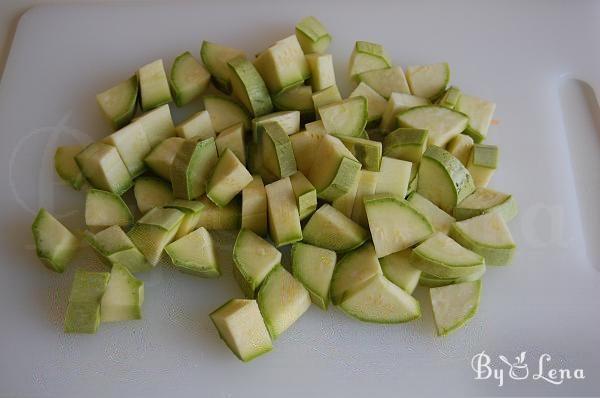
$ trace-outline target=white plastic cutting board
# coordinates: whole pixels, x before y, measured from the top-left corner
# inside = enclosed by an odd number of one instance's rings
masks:
[[[390,2],[297,2],[285,6],[275,1],[230,3],[222,2],[205,4],[101,6],[58,6],[34,8],[21,18],[0,88],[0,209],[2,220],[0,275],[0,396],[56,396],[60,397],[131,396],[269,397],[352,396],[593,395],[600,393],[600,210],[600,111],[589,91],[600,86],[600,2],[585,2]],[[237,360],[219,340],[207,314],[239,291],[231,277],[226,248],[222,250],[225,274],[220,280],[201,280],[160,267],[147,275],[143,321],[103,325],[96,336],[63,334],[62,321],[74,268],[91,266],[93,256],[85,249],[64,276],[48,272],[36,261],[29,227],[39,206],[47,207],[73,229],[82,229],[83,196],[58,182],[51,165],[55,145],[95,140],[110,132],[95,102],[95,94],[132,74],[137,67],[162,56],[168,66],[174,57],[187,49],[196,54],[203,39],[240,47],[253,54],[293,32],[294,23],[310,13],[319,17],[334,35],[332,47],[338,81],[347,95],[346,63],[355,40],[380,41],[391,53],[395,63],[405,65],[447,60],[452,68],[452,82],[470,93],[497,101],[496,125],[491,128],[489,141],[501,145],[500,167],[491,186],[515,194],[521,213],[510,225],[519,248],[512,266],[490,269],[485,276],[480,311],[467,327],[445,338],[436,338],[426,291],[416,294],[422,301],[423,319],[406,325],[385,326],[362,324],[346,317],[335,308],[325,313],[314,306],[276,342],[273,352],[245,365]],[[553,356],[547,366],[584,370],[585,380],[568,380],[559,386],[533,377],[542,353]],[[493,367],[505,369],[505,382],[501,388],[496,380],[475,380],[470,358],[484,350],[491,358]],[[511,360],[524,350],[530,374],[527,380],[511,380],[498,355]],[[177,120],[197,109],[196,103],[175,114]]]

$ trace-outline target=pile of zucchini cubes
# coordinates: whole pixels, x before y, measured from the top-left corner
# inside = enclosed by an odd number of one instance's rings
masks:
[[[115,132],[85,147],[69,146],[56,149],[55,164],[58,175],[78,191],[87,183],[84,240],[95,250],[111,272],[76,271],[65,316],[65,332],[95,333],[100,323],[140,319],[145,286],[134,274],[153,270],[165,252],[176,269],[201,278],[218,278],[221,274],[210,232],[214,230],[236,230],[237,236],[233,251],[233,273],[241,293],[209,314],[221,338],[238,358],[246,362],[272,349],[272,342],[302,316],[312,303],[326,311],[330,301],[349,316],[365,322],[393,324],[420,319],[420,303],[412,295],[417,285],[428,287],[438,335],[445,335],[463,326],[478,310],[482,278],[488,265],[497,266],[509,263],[516,247],[506,223],[517,214],[513,196],[487,188],[498,162],[498,147],[484,144],[496,105],[449,85],[450,69],[447,63],[403,67],[393,65],[386,50],[379,44],[361,41],[355,43],[349,62],[349,75],[356,88],[344,99],[336,84],[332,56],[326,53],[332,37],[315,17],[307,17],[297,24],[294,35],[281,39],[252,59],[240,50],[205,41],[200,48],[200,61],[187,51],[175,59],[168,75],[161,59],[142,66],[134,76],[97,95],[97,102]],[[41,208],[32,227],[39,258],[53,271],[63,272],[80,245],[79,239],[48,212]],[[181,107],[201,97],[204,108],[177,125],[172,121],[169,102]],[[132,187],[141,217],[136,220],[121,196]],[[291,265],[283,266],[281,247],[291,245]]]

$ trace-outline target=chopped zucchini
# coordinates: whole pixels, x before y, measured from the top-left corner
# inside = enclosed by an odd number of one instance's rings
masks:
[[[464,326],[476,313],[478,309],[480,297],[481,285],[481,281],[475,281],[440,287],[430,289],[431,302],[438,335],[443,336],[448,334]]]
[[[266,86],[261,76],[253,64],[244,58],[239,57],[229,61],[228,65],[230,69],[230,73],[233,95],[242,102],[251,115],[256,116],[260,116],[269,113],[274,109]]]
[[[277,122],[287,135],[291,135],[297,133],[300,129],[300,112],[293,110],[291,111],[284,111],[276,112],[256,118],[252,119],[252,131],[253,141],[258,144],[259,140],[259,132],[262,125],[272,122]]]
[[[330,292],[332,303],[337,305],[343,300],[346,293],[350,290],[359,286],[376,275],[381,275],[382,271],[372,243],[368,242],[356,249],[344,255],[337,263],[332,278]]]
[[[74,257],[79,245],[78,240],[75,235],[64,226],[51,214],[42,208],[39,211],[32,225],[32,232],[35,243],[37,256],[47,268],[58,273],[62,273]]]
[[[397,127],[397,121],[396,116],[399,114],[412,108],[431,104],[428,99],[402,93],[391,93],[389,100],[382,116],[380,127],[385,133],[393,130]]]
[[[253,175],[253,181],[244,188],[242,192],[242,212],[241,227],[252,231],[258,235],[263,237],[267,235],[267,202],[266,191],[262,179],[259,175]]]
[[[281,111],[298,111],[303,115],[309,116],[313,114],[315,107],[313,101],[313,91],[311,87],[312,86],[298,85],[285,90],[271,97],[275,108]]]
[[[148,111],[168,103],[172,101],[172,98],[169,84],[162,59],[159,59],[141,67],[138,71],[138,75],[140,91],[140,103],[143,111]]]
[[[364,243],[368,238],[368,231],[336,209],[330,205],[324,204],[313,214],[305,226],[302,232],[304,242],[341,253],[355,249]]]
[[[336,84],[327,88],[312,94],[312,100],[315,112],[317,117],[320,116],[319,112],[319,108],[324,107],[324,106],[342,101],[342,97]]]
[[[107,286],[100,302],[100,318],[101,322],[113,322],[129,320],[136,320],[142,318],[142,306],[144,299],[144,282],[134,277],[126,267],[118,263],[113,263]]]
[[[262,150],[262,156],[263,166],[271,173],[279,179],[290,176],[297,171],[296,161],[294,155],[292,144],[288,135],[278,122],[269,122],[263,123],[258,127],[258,133],[261,138],[260,146]]]
[[[245,129],[250,129],[250,119],[243,107],[233,100],[225,97],[213,95],[205,95],[203,98],[205,108],[208,112],[210,116],[214,130],[218,133],[230,127],[239,123],[243,123]]]
[[[315,53],[306,55],[306,59],[311,73],[311,85],[313,91],[320,91],[336,84],[335,75],[333,64],[333,59],[331,54],[317,54]]]
[[[516,202],[511,195],[503,193],[485,187],[475,188],[473,193],[467,197],[456,206],[453,211],[453,215],[459,221],[485,214],[495,212],[499,213],[504,219],[507,222],[514,218],[518,212]]]
[[[186,273],[206,278],[215,278],[221,275],[218,263],[216,257],[215,250],[212,239],[208,231],[204,227],[200,227],[166,246],[165,251],[171,259],[174,266],[179,270]]]
[[[267,196],[269,233],[271,238],[277,247],[302,240],[302,230],[296,201],[289,176],[267,185],[265,188]]]
[[[185,141],[181,146],[176,155],[171,167],[171,179],[174,196],[178,198],[190,200],[196,199],[206,192],[206,184],[218,160],[217,152],[214,138],[210,138],[202,141]]]
[[[64,329],[65,333],[79,333],[94,334],[97,330],[101,319],[100,308],[102,296],[105,292],[109,279],[110,274],[107,272],[90,272],[81,270],[77,270],[74,277],[68,302],[64,324]]]
[[[207,70],[191,55],[191,53],[187,51],[176,57],[171,68],[169,81],[173,94],[175,104],[179,107],[187,104],[200,96],[204,92],[207,87],[211,77]]]
[[[361,164],[364,170],[373,171],[375,172],[380,170],[382,154],[382,143],[363,138],[343,136],[336,137],[344,144]]]
[[[127,226],[133,223],[133,215],[125,203],[119,195],[109,192],[95,189],[91,189],[86,192],[85,213],[85,222],[88,227],[106,227],[116,225],[123,226]]]
[[[436,146],[429,146],[423,155],[419,168],[417,192],[429,200],[448,213],[451,214],[454,207],[474,191],[475,187],[473,180],[468,170],[461,164],[459,160],[443,149]]]
[[[359,81],[366,84],[381,96],[387,100],[394,93],[398,93],[411,94],[403,69],[399,66],[391,67],[392,68],[379,69],[363,72],[357,76]]]
[[[359,74],[369,71],[374,70],[389,68],[393,65],[389,56],[385,50],[381,45],[364,41],[356,41],[349,63],[349,74],[352,80],[357,78]]]
[[[469,123],[464,133],[472,137],[475,143],[479,143],[485,139],[496,107],[495,103],[476,97],[465,94],[462,94],[456,105],[455,109],[465,114],[469,117]]]
[[[54,159],[55,171],[61,179],[73,187],[74,189],[79,190],[85,182],[85,179],[79,167],[75,161],[75,157],[83,148],[79,146],[61,146],[56,148]]]
[[[262,77],[265,81],[266,85],[271,93],[276,94],[283,90],[300,84],[310,76],[310,71],[301,47],[296,36],[293,35],[279,41],[259,55],[254,62],[254,64]]]
[[[332,276],[336,265],[336,253],[330,250],[307,244],[298,242],[293,244],[291,252],[292,258],[292,272],[294,277],[300,281],[309,292],[312,302],[323,310],[327,310],[329,299],[329,293]]]
[[[432,225],[435,231],[447,234],[449,231],[451,224],[455,222],[455,218],[449,215],[426,198],[415,191],[408,196],[407,200],[411,205],[425,216]]]
[[[94,187],[103,190],[112,192],[121,195],[131,187],[132,183],[132,179],[127,168],[115,147],[100,142],[96,142],[89,145],[82,151],[75,156],[75,161],[88,182]]]
[[[217,329],[220,337],[237,357],[242,361],[247,362],[272,350],[272,341],[263,319],[256,301],[255,300],[233,299],[222,306],[210,314],[210,318]]]
[[[366,98],[361,96],[351,98],[338,102],[319,107],[318,110],[327,133],[333,135],[358,136],[364,131],[368,118],[367,102]]]
[[[316,211],[317,205],[317,199],[316,190],[307,178],[300,172],[298,171],[289,177],[296,199],[296,204],[299,212],[300,220],[302,220],[306,218]]]
[[[233,251],[233,258],[234,264],[233,273],[236,280],[246,297],[254,298],[260,286],[269,273],[281,262],[282,254],[268,242],[250,230],[241,229],[236,239]]]
[[[462,94],[460,89],[454,86],[450,86],[444,93],[436,102],[436,104],[453,110],[456,106]]]
[[[406,249],[428,238],[433,232],[433,228],[426,218],[406,201],[392,194],[377,194],[364,198],[364,203],[372,238],[378,258],[384,257],[392,253]]]
[[[144,131],[141,123],[138,120],[124,127],[103,139],[102,142],[114,146],[117,150],[130,175],[134,178],[142,174],[146,169],[144,158],[151,152],[151,148]]]
[[[175,157],[181,146],[186,141],[182,138],[178,137],[169,137],[153,148],[153,149],[144,160],[147,166],[157,175],[170,182],[171,177],[170,170]]]
[[[205,110],[196,113],[178,125],[175,129],[177,136],[181,137],[187,140],[202,140],[215,137],[216,136],[209,113]]]
[[[305,124],[305,130],[312,133],[327,134],[327,133],[321,120],[318,120]]]
[[[469,136],[465,134],[459,134],[450,140],[446,147],[446,150],[455,157],[466,167],[473,147],[474,143],[473,139]]]
[[[306,130],[294,134],[290,136],[292,147],[297,168],[301,172],[308,177],[315,159],[317,151],[319,147],[321,139],[325,133],[310,131]]]
[[[268,330],[272,338],[275,339],[285,331],[303,315],[310,306],[311,302],[310,296],[308,292],[300,282],[296,280],[293,276],[280,265],[277,265],[269,274],[260,288],[257,297],[258,304],[265,321]]]
[[[385,156],[415,163],[420,162],[422,155],[426,149],[428,138],[428,130],[409,128],[399,128],[386,135],[383,142],[383,152]]]
[[[346,217],[351,218],[358,187],[359,182],[359,178],[355,178],[354,182],[350,188],[349,191],[333,201],[332,202],[332,206],[346,216]]]
[[[246,162],[245,135],[244,128],[241,122],[222,131],[215,140],[217,151],[219,156],[223,156],[223,155],[227,149],[231,150],[241,163],[245,166]]]
[[[111,267],[118,264],[126,268],[132,273],[142,272],[153,268],[147,261],[144,256],[127,235],[119,226],[112,226],[101,231],[95,234],[86,231],[85,236],[86,240],[99,256],[103,262]]]
[[[241,222],[241,202],[235,199],[226,206],[222,208],[218,207],[207,198],[204,195],[200,200],[205,207],[203,209],[199,214],[199,218],[197,223],[197,227],[204,227],[208,230],[235,230],[240,228]]]
[[[213,43],[207,41],[203,41],[200,50],[200,54],[202,61],[207,69],[210,73],[217,87],[227,93],[231,93],[230,72],[227,63],[231,60],[240,57],[245,57],[245,53],[240,50],[223,46]]]
[[[467,169],[473,178],[474,183],[476,187],[486,187],[491,179],[497,167],[498,157],[498,146],[492,145],[474,144],[470,154],[469,160],[467,163]]]
[[[319,20],[312,16],[310,16],[303,19],[296,25],[295,30],[296,36],[302,49],[305,54],[316,53],[322,54],[326,51],[331,41],[331,36]]]
[[[427,106],[421,106],[413,108],[401,113],[397,117],[398,123],[400,127],[404,127],[422,129],[428,130],[428,145],[435,145],[443,148],[450,140],[462,132],[466,127],[469,119],[466,115],[450,109],[435,105],[429,105]]]
[[[460,244],[465,247],[484,257],[487,265],[505,265],[510,263],[516,249],[516,245],[502,215],[497,212],[493,212],[454,223],[451,227],[449,235]]]
[[[227,149],[219,159],[207,184],[207,197],[213,201],[217,206],[224,207],[252,181],[252,176],[231,150]]]
[[[382,193],[394,195],[401,199],[405,197],[410,179],[412,163],[406,161],[383,156],[375,193]]]
[[[367,112],[368,116],[367,118],[368,122],[380,120],[387,106],[387,101],[373,89],[364,83],[360,82],[350,95],[350,98],[357,97],[361,96],[367,99]]]
[[[138,95],[138,77],[135,75],[128,79],[96,95],[96,99],[105,117],[111,124],[114,130],[120,129],[130,122],[134,115],[136,110]]]
[[[412,66],[409,66],[406,71],[407,80],[412,94],[421,97],[431,99],[438,97],[443,93],[450,79],[450,69],[448,63],[436,63],[436,64]]]
[[[136,119],[138,121],[142,124],[142,128],[151,147],[155,147],[170,137],[174,137],[176,134],[169,106],[165,104],[149,112],[148,112]]]
[[[389,255],[379,259],[383,273],[386,278],[409,294],[412,294],[418,283],[422,272],[411,264],[411,249],[407,249]]]
[[[381,173],[363,170],[359,170],[359,180],[353,206],[351,219],[362,226],[368,228],[369,226],[364,204],[363,201],[364,197],[372,195],[376,192],[376,188],[378,184],[378,180]]]

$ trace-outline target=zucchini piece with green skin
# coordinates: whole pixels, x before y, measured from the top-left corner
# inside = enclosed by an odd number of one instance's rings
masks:
[[[364,170],[376,172],[380,170],[382,154],[382,143],[367,139],[354,137],[342,136],[336,136],[350,151],[361,164]]]
[[[89,145],[75,156],[75,161],[88,182],[95,188],[115,193],[120,196],[131,187],[133,182],[128,170],[115,147],[100,142],[96,142]]]
[[[311,86],[299,85],[280,92],[272,97],[273,104],[275,108],[281,111],[299,111],[301,115],[311,116],[314,112],[313,93]]]
[[[100,319],[102,323],[142,319],[142,306],[144,299],[144,282],[134,277],[128,269],[119,263],[113,263],[109,280],[100,303]]]
[[[319,117],[319,108],[323,107],[330,104],[335,103],[342,101],[342,97],[336,84],[330,87],[314,93],[312,95],[312,100],[315,112],[317,117]]]
[[[455,278],[464,277],[479,272],[485,268],[485,261],[482,256],[462,246],[454,240],[441,232],[437,232],[412,250],[411,264],[422,271],[440,278]]]
[[[153,149],[154,148],[168,138],[176,136],[175,127],[172,118],[169,106],[165,104],[135,119],[141,123],[147,139]]]
[[[466,127],[468,123],[468,117],[464,114],[450,109],[435,105],[426,105],[412,108],[397,115],[398,126],[402,127],[422,129],[428,130],[428,146],[433,145],[443,147],[452,139],[463,131]]]
[[[373,70],[361,73],[357,77],[359,81],[367,85],[384,98],[388,100],[393,93],[398,93],[411,94],[403,69],[399,66],[389,68]]]
[[[347,314],[361,321],[374,323],[391,324],[408,322],[420,318],[421,314],[419,302],[409,294],[397,286],[381,275],[376,275],[361,285],[345,293],[343,301],[340,304],[340,308]]]
[[[233,100],[225,97],[213,95],[205,95],[203,98],[205,108],[209,113],[214,130],[218,133],[230,127],[239,123],[243,123],[245,129],[250,129],[250,119],[243,107]]]
[[[353,90],[349,97],[352,98],[361,96],[367,99],[367,106],[368,122],[373,122],[379,120],[382,116],[387,106],[387,101],[373,89],[361,81],[358,86]]]
[[[512,195],[503,193],[484,187],[478,188],[470,195],[462,201],[454,208],[453,213],[454,217],[459,221],[485,214],[495,212],[499,213],[504,219],[507,222],[516,216],[518,211],[516,203]]]
[[[214,138],[210,138],[202,141],[185,141],[181,146],[176,155],[171,167],[171,179],[174,196],[177,198],[192,200],[197,198],[204,194],[206,189],[206,184],[218,160],[217,152]]]
[[[464,326],[476,313],[479,306],[481,287],[481,281],[475,281],[440,287],[430,289],[430,295],[434,318],[436,325],[438,336],[444,336]]]
[[[378,260],[372,242],[367,243],[346,254],[340,259],[336,265],[332,278],[330,290],[330,295],[332,303],[337,305],[343,300],[346,293],[350,290],[359,286],[373,277],[382,274],[382,270]]]
[[[264,81],[254,65],[249,61],[244,58],[236,58],[229,61],[228,65],[230,69],[231,82],[233,95],[242,102],[251,115],[256,116],[260,116],[272,112],[273,108],[270,96]]]
[[[369,226],[363,201],[364,197],[372,195],[376,192],[376,188],[378,184],[378,180],[381,173],[363,170],[360,170],[359,175],[359,180],[352,211],[351,219],[367,229]]]
[[[224,207],[252,181],[252,176],[231,150],[227,149],[219,159],[207,184],[207,197],[219,207]]]
[[[417,192],[451,215],[454,207],[475,190],[475,186],[472,178],[468,170],[461,164],[459,160],[443,149],[436,146],[429,146],[425,152],[420,163]]]
[[[486,267],[484,267],[480,270],[464,277],[454,278],[440,278],[436,276],[423,272],[422,271],[419,280],[419,285],[427,287],[438,287],[461,283],[466,282],[472,282],[480,280],[486,272]]]
[[[42,208],[39,211],[31,227],[36,249],[37,256],[48,269],[55,272],[62,273],[74,257],[79,245],[79,241],[73,233],[63,225],[51,214]]]
[[[407,200],[411,205],[425,216],[432,225],[435,231],[448,234],[451,224],[457,220],[445,212],[438,207],[426,198],[416,192],[412,192],[408,197]]]
[[[197,223],[197,227],[204,227],[208,230],[236,230],[240,228],[241,222],[241,203],[237,200],[233,200],[226,206],[222,208],[218,207],[207,198],[204,195],[199,201],[203,203],[205,207],[203,209],[199,214],[199,218]]]
[[[253,142],[258,143],[259,141],[259,131],[261,126],[270,122],[277,122],[287,135],[291,135],[300,131],[300,112],[295,110],[290,111],[282,111],[271,113],[270,114],[255,118],[252,121]]]
[[[245,57],[245,53],[241,50],[227,47],[206,41],[203,41],[201,46],[200,53],[201,58],[206,68],[210,73],[213,81],[214,81],[218,88],[227,93],[231,93],[230,72],[227,63],[231,60],[240,57]]]
[[[401,113],[415,107],[427,105],[431,104],[428,99],[402,93],[391,93],[389,100],[382,116],[380,128],[384,133],[394,130],[396,127],[397,121],[396,116]]]
[[[307,243],[341,253],[355,249],[364,243],[368,238],[368,231],[348,217],[330,205],[324,204],[313,214],[303,229],[303,241]]]
[[[283,178],[293,175],[297,170],[296,162],[292,145],[289,137],[283,128],[276,122],[269,122],[260,125],[259,129],[260,143],[263,165],[267,170],[278,178]]]
[[[152,267],[141,252],[134,244],[124,231],[118,226],[112,226],[101,231],[95,234],[86,231],[84,235],[86,240],[99,256],[102,261],[111,267],[118,264],[126,268],[132,273],[142,272],[152,269]]]
[[[317,120],[309,123],[306,123],[304,127],[307,132],[324,134],[328,134],[327,133],[321,120]]]
[[[356,178],[354,183],[349,190],[349,191],[344,194],[332,202],[332,206],[346,216],[346,217],[351,218],[353,209],[358,187],[359,182],[359,178]]]
[[[446,63],[436,63],[436,64],[409,66],[406,71],[406,77],[412,94],[421,97],[431,99],[440,96],[445,90],[450,78],[450,66]]]
[[[291,251],[292,259],[292,272],[294,277],[301,282],[308,291],[312,302],[320,308],[327,311],[329,300],[329,292],[332,278],[336,263],[336,254],[334,251],[303,243],[299,242],[294,244]]]
[[[186,141],[180,137],[169,137],[152,149],[152,150],[144,160],[147,166],[157,175],[170,182],[171,177],[170,170],[175,157],[181,146]]]
[[[316,157],[316,153],[319,147],[321,139],[325,133],[316,132],[306,130],[308,131],[302,131],[291,135],[290,140],[294,154],[295,162],[296,160],[297,169],[310,179],[309,174]]]
[[[138,71],[138,75],[140,91],[140,102],[142,110],[146,112],[162,105],[167,104],[172,101],[172,98],[169,84],[162,59],[159,59],[141,67]]]
[[[91,189],[86,192],[85,213],[85,222],[88,227],[106,227],[114,225],[125,226],[131,225],[134,219],[130,210],[120,196],[110,192],[95,189]]]
[[[234,277],[246,297],[251,298],[255,297],[259,287],[267,276],[277,265],[281,263],[282,253],[268,242],[250,230],[245,229],[241,229],[236,239],[233,250],[233,256],[234,266],[233,271]]]
[[[91,272],[80,270],[76,270],[72,284],[64,322],[64,329],[65,333],[78,333],[95,334],[100,323],[101,316],[100,309],[102,296],[105,292],[110,276],[109,272]]]
[[[425,216],[412,207],[408,202],[392,194],[377,194],[365,198],[364,203],[372,238],[377,255],[377,257],[381,258],[398,251],[404,250],[428,238],[433,232],[433,228]]]
[[[383,273],[386,278],[409,294],[413,293],[419,281],[422,272],[411,264],[411,249],[407,249],[389,255],[379,259]]]
[[[205,110],[196,113],[178,125],[177,125],[175,129],[177,136],[181,137],[187,140],[204,140],[212,137],[215,138],[216,136],[209,113]]]
[[[375,193],[393,194],[399,198],[403,198],[406,196],[412,168],[412,163],[402,160],[387,157],[383,156],[376,187]]]
[[[459,134],[449,141],[446,147],[446,150],[455,157],[466,167],[473,147],[474,143],[473,139],[469,136],[465,134]]]
[[[349,191],[358,175],[361,165],[340,140],[330,135],[325,135],[321,137],[319,145],[313,159],[319,159],[319,162],[313,162],[309,173],[307,177],[315,187],[319,198],[326,201],[333,201]]]
[[[80,146],[61,146],[56,148],[54,159],[55,171],[62,180],[70,185],[76,190],[80,190],[85,182],[85,179],[75,160],[75,156],[84,149]]]
[[[263,319],[256,301],[254,300],[232,299],[209,315],[218,332],[220,337],[234,354],[243,362],[247,362],[272,350],[272,341]]]
[[[166,246],[165,251],[169,256],[176,269],[185,273],[205,278],[215,278],[221,275],[220,269],[218,264],[212,239],[208,231],[204,228],[200,227]]]
[[[127,234],[133,243],[142,253],[151,266],[156,266],[160,260],[163,250],[174,238],[184,218],[184,213],[176,209],[162,208],[154,208],[139,219],[131,230]]]
[[[491,179],[497,167],[498,159],[498,146],[492,145],[474,144],[470,154],[469,160],[467,163],[467,169],[473,178],[474,183],[476,187],[486,187]]]
[[[397,159],[408,161],[414,163],[420,162],[422,155],[426,150],[428,138],[428,131],[423,129],[403,128],[398,128],[385,136],[383,143],[383,152],[385,156]]]
[[[120,129],[131,121],[136,111],[139,88],[137,74],[128,79],[96,95],[97,102],[106,118],[110,123],[114,130]]]
[[[453,110],[456,106],[462,94],[460,89],[454,86],[450,86],[445,92],[436,102],[436,104]]]
[[[465,131],[466,134],[472,137],[475,143],[479,143],[485,139],[495,110],[496,104],[486,100],[465,94],[463,93],[457,103],[455,109],[465,114],[469,117],[469,123]]]
[[[296,202],[299,212],[300,220],[303,220],[316,211],[317,205],[317,199],[316,190],[307,178],[300,172],[298,171],[289,177],[296,198]]]
[[[146,169],[144,159],[151,151],[151,147],[148,141],[140,121],[136,121],[124,127],[103,139],[102,142],[111,145],[115,147],[128,170],[130,175],[134,178],[142,174]]]
[[[215,140],[217,151],[219,156],[223,156],[223,155],[227,149],[231,150],[243,165],[246,166],[245,134],[243,124],[239,123],[224,130],[223,130]]]
[[[191,53],[187,51],[176,57],[171,68],[169,81],[173,94],[175,104],[180,107],[187,104],[200,96],[204,92],[207,87],[211,77],[207,70],[191,55]]]
[[[302,49],[305,54],[317,53],[321,54],[326,51],[331,41],[331,36],[319,20],[312,16],[310,16],[303,19],[296,25],[295,30],[296,36]]]
[[[272,94],[276,94],[286,89],[300,84],[310,76],[310,70],[301,47],[296,36],[292,35],[277,42],[259,55],[254,62],[254,64],[265,82],[269,90]]]
[[[389,56],[385,50],[381,45],[364,41],[356,41],[349,63],[349,74],[352,80],[356,79],[358,75],[364,72],[381,69],[389,68],[393,65]]]
[[[258,235],[264,237],[267,235],[267,229],[268,225],[267,220],[267,201],[266,192],[262,178],[258,175],[253,175],[253,181],[244,188],[242,192],[242,208],[241,227],[252,231]]]
[[[269,274],[262,284],[258,292],[257,299],[259,307],[270,335],[274,340],[288,329],[294,323],[310,308],[311,301],[309,293],[302,284],[280,265],[277,265]]]
[[[328,134],[334,135],[359,136],[364,131],[368,118],[367,99],[361,96],[347,99],[340,102],[334,103],[319,107],[318,111]]]
[[[411,169],[411,175],[409,184],[407,190],[407,195],[411,194],[417,190],[418,178],[418,164],[413,163],[413,165]]]
[[[302,240],[303,235],[296,201],[289,176],[267,185],[265,188],[267,197],[268,209],[268,214],[269,234],[274,243],[278,247],[298,241]]]
[[[336,84],[335,75],[333,64],[333,59],[331,54],[307,54],[306,57],[311,74],[311,86],[314,91],[320,91]]]
[[[502,215],[497,212],[493,212],[454,223],[450,228],[449,236],[454,239],[463,246],[484,257],[487,265],[506,265],[510,263],[516,249],[516,245]]]
[[[191,201],[179,199],[175,199],[163,206],[166,208],[176,209],[184,213],[184,217],[174,237],[176,241],[196,229],[201,211],[206,207],[201,201]]]

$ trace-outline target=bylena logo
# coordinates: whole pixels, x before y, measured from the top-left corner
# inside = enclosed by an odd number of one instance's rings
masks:
[[[510,379],[518,381],[528,379],[546,382],[555,385],[559,385],[568,380],[580,380],[585,379],[584,369],[574,369],[558,368],[552,365],[552,355],[545,353],[540,355],[535,364],[531,369],[526,361],[526,350],[515,357],[514,361],[509,360],[503,355],[498,355],[499,362],[492,363],[492,358],[484,350],[480,353],[474,355],[471,361],[471,366],[475,374],[474,380],[485,380],[492,379],[497,381],[500,387],[504,385],[504,381],[506,376]]]

